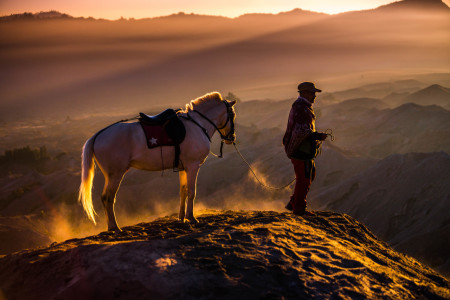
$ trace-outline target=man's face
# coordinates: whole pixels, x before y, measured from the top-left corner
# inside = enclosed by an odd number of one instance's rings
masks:
[[[310,103],[314,103],[316,96],[316,92],[314,91],[302,91],[301,94],[301,96],[308,100]]]

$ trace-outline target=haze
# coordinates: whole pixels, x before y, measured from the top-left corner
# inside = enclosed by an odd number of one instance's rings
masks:
[[[143,109],[157,104],[180,105],[211,90],[232,91],[244,99],[285,99],[292,96],[296,82],[302,77],[320,81],[324,91],[339,90],[407,74],[446,72],[450,69],[449,49],[450,43],[448,7],[440,1],[409,0],[377,9],[333,16],[297,10],[277,15],[248,15],[236,19],[179,14],[168,17],[135,21],[103,21],[53,18],[51,22],[3,22],[0,26],[2,34],[0,54],[1,58],[0,107],[5,119],[13,116],[7,109],[20,109],[22,117],[27,114],[60,115],[58,109],[64,109],[72,114],[113,107],[120,110],[139,106]]]
[[[369,9],[393,2],[392,0],[348,0],[338,1],[294,0],[272,1],[268,0],[258,1],[247,0],[213,1],[202,0],[190,1],[176,0],[166,1],[147,0],[88,1],[90,0],[70,1],[42,0],[41,1],[25,0],[3,0],[0,5],[0,15],[8,15],[13,13],[32,12],[36,13],[42,11],[56,10],[75,16],[102,18],[114,20],[122,17],[129,18],[143,18],[167,15],[179,12],[236,17],[243,14],[250,13],[278,13],[284,11],[288,11],[296,8],[332,14],[348,11]],[[444,0],[445,3],[450,4],[450,0]]]

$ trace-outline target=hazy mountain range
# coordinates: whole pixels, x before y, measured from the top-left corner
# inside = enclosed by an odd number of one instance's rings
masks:
[[[373,230],[375,234],[400,251],[410,254],[423,260],[433,267],[441,267],[446,270],[450,263],[450,258],[448,254],[450,237],[449,218],[447,212],[449,207],[450,192],[448,188],[450,181],[448,177],[440,178],[450,168],[450,157],[448,153],[441,152],[437,153],[412,153],[404,155],[392,155],[378,162],[355,176],[349,176],[343,181],[336,185],[315,190],[311,193],[312,206],[318,209],[344,212],[356,218]],[[318,169],[327,170],[326,163],[318,162]],[[428,256],[427,253],[434,252],[434,256]]]
[[[345,13],[331,16],[298,10],[278,15],[248,15],[233,19],[218,17],[179,14],[160,18],[126,21],[79,20],[66,17],[25,21],[4,20],[0,24],[2,36],[0,55],[1,59],[0,84],[2,118],[9,118],[12,110],[21,109],[21,116],[36,114],[58,116],[61,109],[75,115],[107,108],[123,111],[131,106],[178,105],[212,90],[232,91],[244,99],[285,99],[294,93],[297,80],[318,80],[325,91],[336,91],[406,74],[439,73],[448,70],[450,60],[448,54],[450,39],[449,8],[440,1],[406,0],[371,10]]]

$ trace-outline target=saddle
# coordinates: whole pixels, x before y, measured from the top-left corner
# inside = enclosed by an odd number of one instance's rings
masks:
[[[177,112],[173,109],[166,109],[166,110],[156,115],[152,116],[146,114],[141,112],[139,120],[142,122],[144,122],[149,125],[162,125],[168,121],[170,121],[172,118],[177,117]]]
[[[168,109],[158,114],[153,116],[142,113],[140,113],[139,121],[146,135],[147,145],[149,149],[162,146],[175,146],[175,158],[173,167],[174,171],[178,170],[180,151],[180,144],[185,140],[186,130],[183,123],[178,116],[176,110],[172,109]]]

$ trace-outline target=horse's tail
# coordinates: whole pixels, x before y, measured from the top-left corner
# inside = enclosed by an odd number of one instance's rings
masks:
[[[82,156],[82,161],[81,182],[79,190],[79,195],[78,199],[81,203],[89,219],[91,219],[95,225],[96,224],[95,217],[96,213],[93,206],[92,197],[92,189],[94,174],[95,165],[94,158],[93,148],[96,135],[87,140],[83,147]]]

